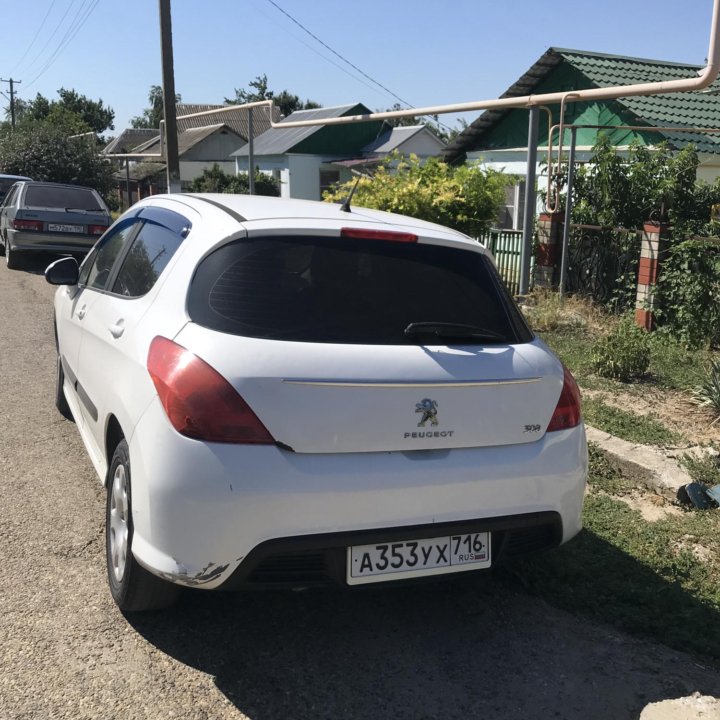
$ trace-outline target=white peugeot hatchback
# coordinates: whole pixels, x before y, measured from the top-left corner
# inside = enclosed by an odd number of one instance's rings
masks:
[[[126,612],[170,605],[180,586],[229,589],[242,585],[305,586],[331,581],[350,586],[485,569],[507,556],[558,545],[578,533],[588,461],[577,387],[569,372],[530,330],[500,281],[488,252],[479,243],[445,227],[377,211],[312,202],[234,195],[167,195],[143,199],[117,220],[79,266],[71,257],[54,262],[46,271],[48,282],[59,285],[53,308],[58,351],[56,403],[61,412],[74,419],[98,475],[107,488],[106,535],[108,577],[113,599]]]

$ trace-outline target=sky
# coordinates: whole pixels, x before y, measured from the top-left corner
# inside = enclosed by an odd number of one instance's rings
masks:
[[[327,106],[361,102],[373,110],[390,108],[400,98],[413,108],[491,99],[503,93],[551,46],[704,65],[709,42],[712,0],[555,0],[543,3],[538,0],[361,0],[171,0],[176,92],[188,103],[220,103],[259,75],[267,74],[270,90],[285,90]],[[116,135],[147,107],[149,86],[162,83],[158,0],[29,0],[2,3],[3,40],[0,44],[0,78],[19,80],[16,96],[29,101],[39,92],[52,100],[60,87],[71,88],[95,100],[100,99],[115,111],[115,129],[106,135]],[[443,115],[440,119],[446,126],[455,126],[458,115]],[[463,116],[469,122],[480,113],[468,113]],[[3,82],[0,88],[7,96],[9,85]]]

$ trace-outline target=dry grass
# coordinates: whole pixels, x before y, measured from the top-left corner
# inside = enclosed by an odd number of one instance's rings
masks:
[[[607,314],[598,306],[593,304],[592,300],[578,296],[566,296],[561,304],[558,292],[544,289],[535,289],[526,298],[523,310],[533,329],[539,332],[586,329],[596,333],[605,334],[611,325],[615,323],[615,318]]]

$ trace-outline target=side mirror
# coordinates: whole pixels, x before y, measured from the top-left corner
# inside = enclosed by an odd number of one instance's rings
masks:
[[[45,271],[45,277],[48,283],[55,285],[77,285],[79,277],[79,267],[76,259],[72,257],[66,257],[55,261],[48,266]]]

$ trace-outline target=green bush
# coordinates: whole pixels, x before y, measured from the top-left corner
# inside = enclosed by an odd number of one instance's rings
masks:
[[[679,243],[670,248],[663,262],[656,290],[659,322],[677,338],[692,347],[707,345],[720,346],[720,240],[716,238],[692,238]]]
[[[249,181],[247,173],[242,173],[234,175],[225,172],[215,163],[211,168],[205,168],[202,174],[193,180],[190,186],[191,192],[245,194],[249,194]],[[278,181],[265,173],[256,170],[255,177],[255,195],[280,196],[280,189]]]
[[[708,407],[715,415],[717,419],[720,419],[720,359],[715,359],[711,363],[706,376],[701,384],[696,389],[693,396],[696,401],[702,406]]]
[[[635,377],[642,376],[648,369],[650,362],[650,345],[648,333],[636,325],[632,316],[628,315],[621,319],[611,334],[597,342],[591,350],[591,358],[595,372],[600,376],[617,379],[625,382]]]

